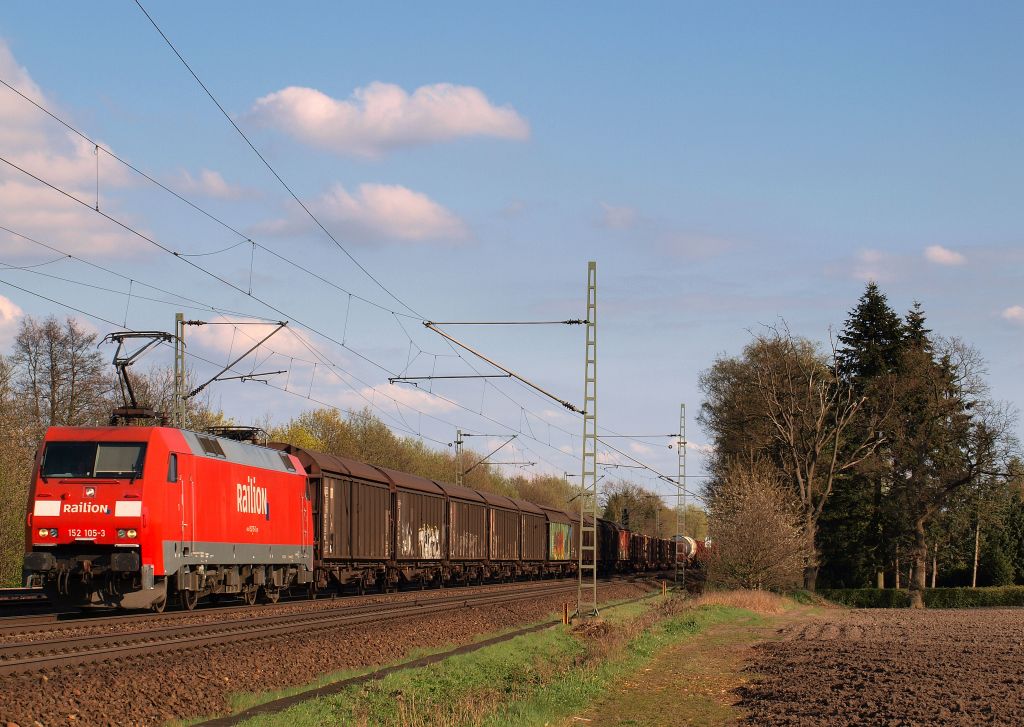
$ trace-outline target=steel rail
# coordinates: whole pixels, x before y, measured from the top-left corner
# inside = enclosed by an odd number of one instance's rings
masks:
[[[216,623],[160,628],[127,634],[95,635],[1,645],[0,650],[0,674],[8,674],[89,663],[270,637],[302,632],[309,633],[345,626],[428,615],[462,608],[494,605],[561,593],[571,593],[576,586],[570,582],[538,586],[507,592],[470,595],[458,594],[451,598],[439,598],[395,604],[360,604],[345,608],[323,611],[240,619]]]
[[[118,626],[147,620],[162,623],[206,615],[219,615],[237,613],[250,616],[258,610],[262,614],[308,604],[338,602],[340,608],[367,602],[381,606],[391,604],[381,603],[381,599],[391,600],[396,596],[403,596],[419,593],[413,589],[384,594],[375,592],[361,595],[347,594],[322,593],[315,599],[304,597],[283,597],[277,604],[243,605],[231,605],[204,603],[194,610],[176,610],[158,614],[150,611],[109,615],[111,610],[105,609],[91,612],[87,609],[79,611],[52,612],[43,614],[0,616],[0,638],[13,634],[29,635],[45,630],[84,628],[100,626]],[[510,584],[488,583],[481,585],[448,586],[442,591],[434,589],[430,593],[454,592],[465,593],[484,593],[495,592],[529,584],[525,581]],[[399,600],[394,603],[403,603],[408,601]]]

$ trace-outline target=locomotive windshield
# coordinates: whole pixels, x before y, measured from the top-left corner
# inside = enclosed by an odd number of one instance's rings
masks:
[[[51,442],[46,445],[41,472],[41,477],[82,478],[141,478],[145,451],[145,443]]]

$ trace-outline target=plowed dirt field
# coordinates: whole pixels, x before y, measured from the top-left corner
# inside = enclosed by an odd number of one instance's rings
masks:
[[[755,659],[749,670],[761,677],[740,689],[740,707],[746,711],[745,723],[751,725],[1024,725],[1024,610],[998,609],[909,611],[880,609],[847,611],[782,628],[779,638],[755,646]]]

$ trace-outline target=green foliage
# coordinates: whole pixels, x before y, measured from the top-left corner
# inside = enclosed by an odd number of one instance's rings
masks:
[[[887,495],[891,478],[891,449],[884,441],[875,452],[852,471],[836,480],[833,492],[819,522],[818,537],[823,562],[820,574],[820,584],[833,588],[873,586],[877,569],[887,563],[894,548],[891,536],[892,504]],[[882,415],[889,404],[893,378],[899,371],[906,340],[906,326],[873,280],[868,285],[838,336],[837,362],[841,375],[857,395],[865,398],[862,416],[852,423],[852,429],[861,431],[873,421],[888,440],[887,423]]]
[[[982,549],[979,566],[979,584],[986,586],[1008,586],[1014,584],[1014,567],[1009,548],[1009,539],[1001,534],[987,539],[985,547]]]
[[[892,589],[861,588],[857,589],[821,589],[816,592],[829,601],[856,608],[901,608],[910,606],[909,596],[906,590]]]
[[[1000,587],[966,588],[945,588],[927,589],[924,593],[924,604],[930,608],[1020,607],[1024,605],[1024,586],[1005,586]],[[910,597],[908,591],[901,589],[866,589],[821,589],[818,594],[830,601],[855,608],[904,608],[910,606]]]
[[[797,589],[787,594],[795,603],[802,605],[821,605],[824,599],[820,591],[816,593],[803,589]]]
[[[432,480],[454,482],[458,464],[452,451],[430,449],[420,440],[409,437],[399,437],[367,409],[343,413],[335,409],[324,408],[305,412],[283,424],[267,427],[272,440],[291,443],[302,447],[359,460],[378,466],[409,472]],[[476,489],[528,500],[538,504],[571,510],[573,505],[568,504],[573,495],[572,485],[561,477],[542,475],[532,477],[508,476],[485,463],[473,468],[465,477],[466,486]],[[461,466],[467,470],[487,454],[467,449],[463,453]]]

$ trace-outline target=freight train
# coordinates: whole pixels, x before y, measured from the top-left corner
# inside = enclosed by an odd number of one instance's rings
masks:
[[[275,603],[284,592],[317,594],[326,590],[385,591],[402,586],[443,586],[575,574],[579,557],[577,519],[567,511],[445,483],[283,443],[261,446],[227,437],[163,426],[50,427],[36,458],[26,518],[25,576],[27,585],[42,585],[57,603],[162,610],[171,600],[190,610],[203,598],[235,597],[250,605],[259,598]],[[630,532],[611,522],[598,519],[598,570],[603,573],[666,569],[675,563],[677,543]],[[686,538],[679,549],[692,556],[697,545]]]

